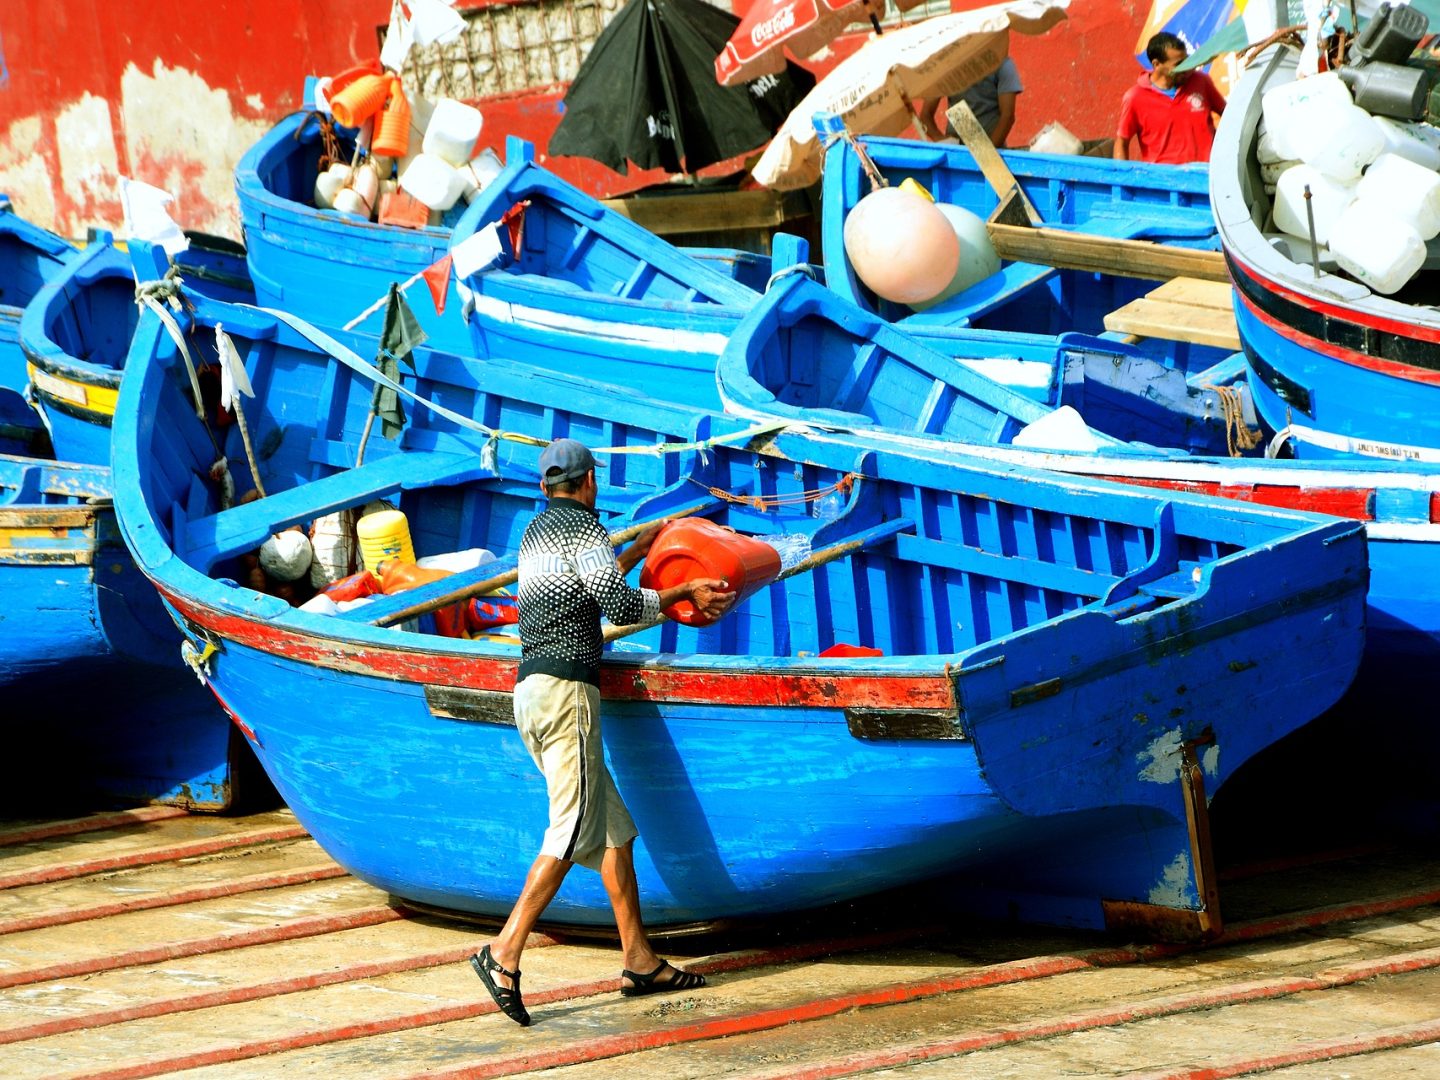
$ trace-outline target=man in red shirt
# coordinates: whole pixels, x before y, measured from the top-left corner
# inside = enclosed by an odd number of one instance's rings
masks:
[[[1115,159],[1127,160],[1130,138],[1138,140],[1138,160],[1177,164],[1208,160],[1215,132],[1211,115],[1224,112],[1225,100],[1207,74],[1198,71],[1176,74],[1175,68],[1189,54],[1182,40],[1169,32],[1159,32],[1147,42],[1146,54],[1153,67],[1124,94],[1114,148]]]

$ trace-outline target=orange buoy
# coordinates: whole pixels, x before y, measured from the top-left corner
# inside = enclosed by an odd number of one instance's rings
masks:
[[[366,74],[357,78],[338,93],[330,97],[331,110],[336,122],[347,128],[357,128],[366,120],[377,113],[384,107],[390,88],[390,80],[387,76]]]
[[[698,577],[723,579],[735,593],[737,604],[775,579],[781,571],[781,558],[774,547],[757,539],[742,535],[701,518],[685,518],[668,523],[656,537],[646,557],[640,581],[642,587],[663,590]],[[682,600],[665,609],[665,614],[676,621],[691,626],[705,626],[714,621],[699,613],[689,600]]]
[[[405,156],[409,147],[411,109],[398,76],[391,76],[388,94],[383,110],[379,113],[371,146],[372,154],[397,158]]]

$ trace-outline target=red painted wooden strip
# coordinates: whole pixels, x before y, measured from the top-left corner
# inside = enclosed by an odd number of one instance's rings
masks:
[[[1002,1044],[1073,1033],[1180,1013],[1293,995],[1297,993],[1329,989],[1390,974],[1440,967],[1440,949],[1430,949],[1376,961],[1363,961],[1328,969],[1311,978],[1295,977],[1213,988],[1116,1009],[1093,1010],[1045,1021],[999,1028],[926,1044],[916,1044],[854,1055],[803,1070],[787,1069],[783,1076],[800,1080],[821,1080],[879,1068],[910,1064],[987,1049]]]
[[[1095,966],[1121,965],[1194,951],[1192,946],[1158,944],[1095,950],[1072,957],[1045,957],[985,968],[959,976],[888,987],[862,995],[857,994],[698,1025],[715,1033],[694,1038],[708,1038],[767,1029],[763,1024],[722,1030],[727,1023],[753,1024],[768,1017],[769,1028],[832,1014],[831,1003],[842,1002],[833,1011],[878,1004],[891,1004],[958,990],[1032,980]],[[491,1001],[481,1002],[331,1029],[305,1032],[166,1059],[134,1063],[75,1080],[134,1080],[170,1072],[232,1062],[375,1035],[386,1034],[477,1017],[499,1011]],[[742,954],[686,966],[706,974],[752,968],[856,949],[871,948],[930,930],[916,928],[842,942],[819,942],[750,954]],[[1246,925],[1233,928],[1231,941],[1277,935],[1314,926],[1435,903],[1440,897],[1439,891],[1356,905],[1342,905],[1253,924],[1267,928],[1265,934],[1245,934]],[[534,1006],[616,991],[620,984],[618,978],[568,986],[526,995],[527,1005]],[[504,1075],[462,1067],[446,1072],[429,1072],[423,1076],[447,1078]],[[1322,989],[1335,983],[1328,979],[1307,981],[1307,988]],[[659,1042],[617,1051],[622,1054],[669,1044]],[[954,981],[954,988],[925,990],[926,986]],[[550,1066],[523,1064],[516,1071]],[[524,1056],[523,1062],[535,1062],[534,1056]]]
[[[263,983],[217,991],[62,1018],[26,1026],[0,1030],[0,1046],[80,1030],[90,1030],[136,1020],[238,1004],[345,983],[466,961],[476,948],[472,943],[465,946],[396,960],[366,963]],[[527,940],[526,949],[549,947],[560,944],[560,940],[541,934],[532,934]]]
[[[183,859],[244,846],[270,843],[309,836],[303,827],[295,825],[237,833],[208,840],[169,845],[121,855],[79,862],[54,865],[0,876],[0,890],[71,879],[111,871]]]
[[[1352,921],[1440,903],[1440,888],[1377,900],[1337,905],[1228,926],[1216,942],[1222,944],[1253,940],[1335,923]]]
[[[179,817],[189,816],[189,811],[179,807],[167,806],[148,806],[113,813],[89,815],[85,817],[52,822],[37,826],[0,831],[0,846],[10,846],[30,843],[88,832],[121,828]]]
[[[1303,487],[1296,485],[1237,485],[1214,481],[1197,481],[1121,475],[1102,475],[1098,478],[1132,485],[1210,495],[1254,504],[1322,513],[1355,520],[1369,521],[1374,518],[1373,503],[1374,490],[1369,488]]]
[[[1146,1074],[1127,1074],[1127,1080],[1221,1080],[1298,1065],[1332,1061],[1387,1050],[1406,1048],[1440,1040],[1440,1021],[1428,1021],[1415,1024],[1378,1030],[1363,1036],[1347,1036],[1337,1039],[1305,1042],[1281,1053],[1258,1058],[1237,1059],[1221,1063]]]
[[[239,1044],[158,1061],[137,1062],[75,1080],[132,1080],[180,1070],[227,1063],[337,1042],[463,1020],[498,1012],[494,1003],[487,998],[469,1004],[338,1028],[317,1030],[246,1044]],[[706,974],[775,965],[801,959],[894,944],[935,930],[931,927],[914,927],[846,939],[829,939],[769,950],[743,952],[686,967]],[[574,983],[540,992],[526,994],[526,1005],[534,1006],[616,992],[620,986],[619,977],[584,983]]]
[[[1305,308],[1340,322],[1382,330],[1397,336],[1432,342],[1440,342],[1440,329],[1417,325],[1413,323],[1361,312],[1350,306],[1330,303],[1290,288],[1270,278],[1236,259],[1234,264],[1259,287]],[[1236,293],[1245,300],[1243,289]]]
[[[889,677],[844,674],[843,670],[777,673],[673,667],[655,668],[606,663],[601,670],[602,694],[612,700],[714,704],[730,707],[798,706],[894,710],[954,708],[952,687],[942,671]],[[298,633],[270,623],[221,612],[164,589],[160,590],[182,614],[211,633],[243,645],[323,669],[383,676],[399,680],[508,693],[513,690],[517,660],[397,647],[387,648]]]
[[[1242,292],[1236,293],[1251,314],[1278,335],[1307,350],[1343,363],[1412,382],[1430,385],[1440,385],[1440,372],[1394,361],[1385,360],[1317,339],[1282,322],[1259,308]],[[1360,321],[1351,313],[1319,304],[1319,308],[1346,322],[1372,326],[1372,320]],[[1424,337],[1415,326],[1405,331],[1390,331],[1404,337]]]
[[[0,922],[0,936],[13,933],[81,922],[144,910],[175,906],[251,892],[284,887],[347,876],[348,872],[334,863],[330,863],[288,872],[251,876],[220,884],[175,892],[163,892],[95,906],[52,910]]]
[[[387,906],[375,906],[336,916],[314,916],[293,920],[268,927],[179,942],[107,956],[0,974],[0,989],[83,976],[128,967],[308,937],[345,930],[382,924],[406,918],[403,913]]]

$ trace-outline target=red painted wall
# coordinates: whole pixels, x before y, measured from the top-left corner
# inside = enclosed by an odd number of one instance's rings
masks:
[[[0,189],[11,191],[22,214],[71,236],[94,224],[118,227],[120,215],[113,179],[118,171],[176,192],[175,217],[185,226],[238,235],[238,222],[223,178],[258,132],[297,107],[305,74],[334,72],[377,55],[377,30],[389,16],[390,0],[229,0],[223,3],[146,6],[102,0],[51,0],[41,4],[14,1],[0,5]],[[1072,0],[1069,21],[1039,39],[1015,35],[1011,48],[1026,84],[1011,142],[1020,145],[1049,120],[1058,120],[1084,139],[1112,134],[1120,96],[1138,73],[1132,49],[1149,8],[1148,0]],[[521,134],[543,147],[559,118],[560,86],[483,103],[485,140],[500,150],[507,133]],[[614,193],[664,178],[658,172],[620,177],[593,163],[562,158],[555,169],[595,193]],[[822,73],[864,41],[864,33],[840,38],[827,62],[808,65]],[[460,7],[475,7],[506,0],[461,0]],[[956,9],[981,6],[968,0],[954,0]]]

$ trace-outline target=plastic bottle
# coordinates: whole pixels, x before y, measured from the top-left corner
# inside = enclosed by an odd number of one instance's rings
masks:
[[[1397,154],[1429,170],[1440,170],[1440,131],[1430,125],[1375,116],[1373,120],[1385,139],[1384,153]]]
[[[1358,198],[1405,221],[1414,228],[1422,240],[1428,240],[1440,233],[1440,175],[1397,154],[1385,153],[1379,156],[1360,180],[1356,189]]]
[[[1336,222],[1330,234],[1329,248],[1338,265],[1375,292],[1389,294],[1399,290],[1423,265],[1426,255],[1425,245],[1416,231],[1407,223],[1368,202],[1356,200]]]
[[[1311,166],[1302,164],[1283,172],[1277,180],[1273,208],[1276,227],[1281,231],[1305,240],[1310,238],[1304,192],[1307,184],[1311,192],[1310,209],[1313,214],[1316,243],[1322,246],[1328,242],[1334,223],[1356,198],[1356,183],[1333,180]]]
[[[1297,151],[1295,156],[1327,176],[1343,181],[1357,180],[1365,168],[1379,156],[1385,145],[1385,137],[1369,115],[1354,105],[1339,106],[1313,100],[1297,114],[1288,138]]]
[[[451,98],[444,98],[436,103],[426,128],[422,148],[424,153],[437,156],[456,167],[465,166],[471,159],[482,128],[483,118],[480,110]]]
[[[465,185],[457,169],[440,157],[422,152],[411,161],[400,176],[400,186],[433,211],[444,211],[450,209],[461,196]]]
[[[362,516],[356,526],[363,564],[367,570],[376,573],[381,563],[389,559],[400,559],[412,564],[416,561],[406,516],[400,511],[389,508]]]
[[[1294,123],[1298,114],[1308,109],[1312,102],[1319,102],[1321,107],[1316,116],[1323,116],[1326,108],[1333,109],[1342,106],[1353,106],[1353,100],[1349,91],[1335,72],[1321,74],[1279,85],[1267,90],[1262,98],[1262,109],[1265,127],[1273,147],[1273,152],[1281,159],[1300,158],[1298,147],[1292,140],[1297,132]]]

